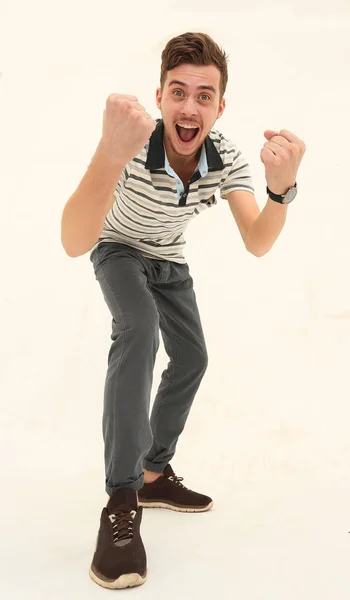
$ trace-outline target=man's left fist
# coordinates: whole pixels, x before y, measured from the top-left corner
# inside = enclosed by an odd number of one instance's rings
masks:
[[[278,132],[267,130],[264,133],[265,138],[270,141],[265,143],[261,151],[260,156],[261,160],[265,166],[265,175],[268,186],[271,192],[279,195],[284,194],[295,184],[297,172],[301,161],[306,149],[305,143],[290,131],[284,129]]]

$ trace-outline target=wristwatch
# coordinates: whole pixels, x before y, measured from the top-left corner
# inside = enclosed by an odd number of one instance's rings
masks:
[[[297,194],[297,183],[295,183],[294,186],[289,189],[286,194],[280,195],[275,194],[270,191],[267,185],[266,190],[266,191],[271,199],[279,203],[284,204],[288,204],[293,201],[295,197]]]

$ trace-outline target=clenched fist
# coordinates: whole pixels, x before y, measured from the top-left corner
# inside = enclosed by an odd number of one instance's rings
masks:
[[[261,160],[265,166],[265,175],[268,187],[274,194],[285,194],[289,188],[293,187],[296,181],[297,172],[301,161],[306,150],[306,146],[304,142],[289,130],[284,129],[278,132],[271,130],[266,130],[264,133],[265,138],[270,141],[265,143],[261,151],[260,156]]]
[[[103,128],[102,137],[99,146],[100,148],[110,161],[121,166],[125,166],[130,161],[140,152],[150,137],[156,127],[156,123],[146,111],[143,106],[138,103],[138,98],[132,95],[118,94],[112,94],[107,98],[106,107],[103,114]]]

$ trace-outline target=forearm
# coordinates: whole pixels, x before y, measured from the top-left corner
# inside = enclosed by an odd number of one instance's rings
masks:
[[[123,165],[113,164],[101,150],[99,145],[84,176],[77,189],[67,202],[62,214],[61,227],[61,243],[69,256],[76,257],[84,254],[92,247],[99,237],[103,227],[105,218],[114,202],[114,197],[113,193],[123,170]]]
[[[267,253],[271,248],[277,239],[284,226],[286,219],[288,204],[281,204],[272,200],[268,197],[266,205],[252,225],[249,230],[245,240],[245,243],[247,250],[256,256],[260,257]]]

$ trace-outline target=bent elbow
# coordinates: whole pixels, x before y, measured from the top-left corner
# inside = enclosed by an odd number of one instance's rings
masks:
[[[251,249],[253,248],[246,247],[246,248],[248,252],[256,257],[260,258],[264,256],[267,252],[268,251],[264,252],[257,250]]]

